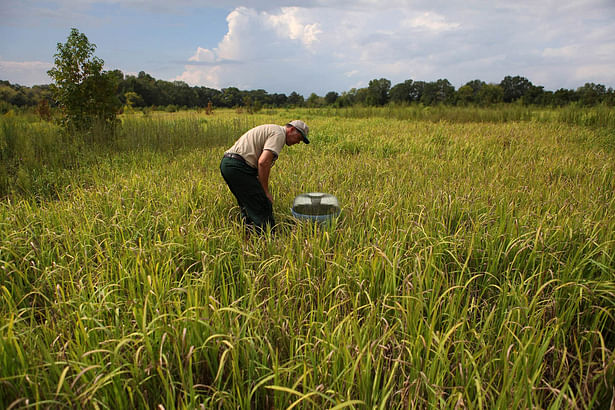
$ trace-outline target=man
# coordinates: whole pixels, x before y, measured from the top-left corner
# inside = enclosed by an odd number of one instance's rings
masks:
[[[309,145],[308,135],[309,129],[305,122],[298,120],[294,120],[284,126],[269,124],[258,126],[248,131],[240,137],[230,149],[226,151],[220,165],[221,173],[230,190],[236,198],[241,210],[242,217],[246,223],[261,231],[267,226],[273,227],[275,223],[273,215],[272,196],[269,190],[269,181],[270,171],[284,145],[293,145],[302,141]]]

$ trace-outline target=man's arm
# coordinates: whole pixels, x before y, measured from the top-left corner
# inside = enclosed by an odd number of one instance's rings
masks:
[[[273,202],[272,196],[269,191],[268,186],[270,171],[274,161],[275,155],[272,151],[265,149],[262,153],[258,160],[258,178],[269,200]]]

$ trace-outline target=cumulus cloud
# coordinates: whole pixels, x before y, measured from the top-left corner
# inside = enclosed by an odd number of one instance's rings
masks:
[[[271,84],[276,78],[283,77],[285,72],[304,72],[315,50],[321,32],[319,23],[304,18],[295,7],[282,8],[276,13],[267,12],[239,6],[227,16],[228,31],[216,48],[210,49],[199,47],[190,58],[184,72],[175,79],[194,84],[200,84],[216,88],[235,86],[246,88],[257,88],[278,89]],[[288,79],[281,82],[285,87],[293,84],[294,80]]]
[[[218,88],[234,85],[248,89],[257,88],[286,92],[294,89],[306,94],[313,92],[322,94],[329,90],[344,91],[353,86],[366,86],[370,79],[385,77],[394,83],[410,79],[430,81],[447,77],[456,87],[476,78],[489,82],[499,82],[505,75],[521,75],[547,88],[576,87],[582,75],[608,83],[615,83],[615,75],[603,67],[615,64],[613,43],[605,40],[615,37],[615,30],[609,22],[615,14],[604,0],[582,0],[564,7],[553,1],[537,3],[523,0],[519,3],[496,2],[491,5],[473,2],[439,4],[425,1],[387,0],[369,0],[333,2],[324,0],[314,0],[295,7],[237,7],[227,16],[228,32],[214,49],[198,48],[189,61],[203,64],[187,64],[183,73],[177,79]],[[235,65],[223,64],[232,60]]]
[[[262,88],[270,92],[299,92],[306,96],[313,92],[323,95],[328,91],[346,91],[353,87],[366,86],[371,79],[385,77],[396,83],[409,79],[429,81],[446,78],[458,87],[473,79],[499,83],[505,75],[521,75],[548,89],[575,88],[588,81],[615,86],[615,24],[615,8],[612,0],[539,1],[527,0],[486,2],[478,0],[451,1],[437,0],[255,0],[248,3],[235,0],[150,0],[52,0],[42,3],[31,0],[6,0],[11,6],[0,10],[11,24],[25,25],[15,17],[20,14],[34,16],[31,24],[71,16],[78,21],[87,21],[75,14],[92,19],[100,18],[92,10],[101,5],[103,9],[124,10],[162,16],[185,14],[206,16],[211,7],[227,11],[227,30],[212,41],[210,30],[204,30],[202,39],[190,36],[192,51],[185,52],[182,63],[176,66],[177,56],[170,58],[165,50],[138,50],[167,70],[163,76],[142,60],[132,64],[158,78],[184,80],[190,84],[219,88],[233,86],[245,89]],[[14,64],[0,65],[0,77],[10,69],[12,73],[19,71]],[[47,82],[46,69],[39,69],[41,82]],[[23,73],[36,69],[23,67]]]
[[[415,58],[423,52],[417,41],[417,34],[431,35],[430,43],[442,33],[457,29],[460,24],[441,15],[404,9],[387,8],[369,11],[360,9],[348,10],[317,7],[310,8],[286,7],[270,11],[260,11],[250,8],[240,7],[233,10],[227,17],[228,31],[217,47],[210,49],[199,47],[190,58],[184,72],[175,79],[216,88],[235,86],[250,88],[263,88],[274,91],[288,91],[290,87],[305,94],[312,92],[322,93],[328,90],[345,91],[350,85],[368,81],[375,76],[393,75],[402,77],[412,74],[413,67],[421,64]],[[233,65],[223,63],[233,61]],[[415,67],[414,72],[422,72]]]

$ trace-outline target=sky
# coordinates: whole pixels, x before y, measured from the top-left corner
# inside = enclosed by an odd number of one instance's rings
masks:
[[[143,71],[156,78],[219,89],[233,86],[243,90],[263,89],[270,93],[290,93],[295,91],[307,97],[313,92],[323,97],[329,91],[342,92],[367,86],[372,79],[386,78],[394,85],[406,80],[429,81],[446,78],[457,88],[474,79],[497,84],[506,76],[522,76],[547,90],[574,89],[591,82],[615,88],[615,0],[343,0],[271,1],[194,0],[0,0],[0,79],[23,85],[47,84],[52,81],[45,72],[52,67],[58,43],[64,43],[73,27],[85,34],[96,46],[95,55],[104,60],[106,70],[118,69],[133,76]]]

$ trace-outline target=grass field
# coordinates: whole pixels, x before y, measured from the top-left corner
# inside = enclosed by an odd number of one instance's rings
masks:
[[[613,128],[574,125],[543,112],[546,120],[488,117],[480,121],[441,121],[407,118],[400,108],[397,115],[345,111],[279,110],[250,115],[221,110],[213,116],[189,113],[127,117],[111,144],[99,144],[107,136],[92,134],[82,141],[63,137],[55,126],[12,118],[2,120],[2,152],[29,152],[33,162],[48,161],[27,171],[16,163],[5,170],[5,196],[0,205],[0,407],[5,408],[336,408],[609,408],[615,399],[615,136]],[[281,226],[275,236],[246,237],[235,202],[218,172],[221,155],[243,131],[261,123],[282,124],[298,117],[310,124],[312,144],[286,147],[272,170],[271,183],[275,215]],[[295,195],[313,190],[336,194],[344,210],[333,226],[319,227],[292,219],[289,208]],[[29,137],[37,148],[22,148]],[[8,173],[17,175],[9,187]]]

